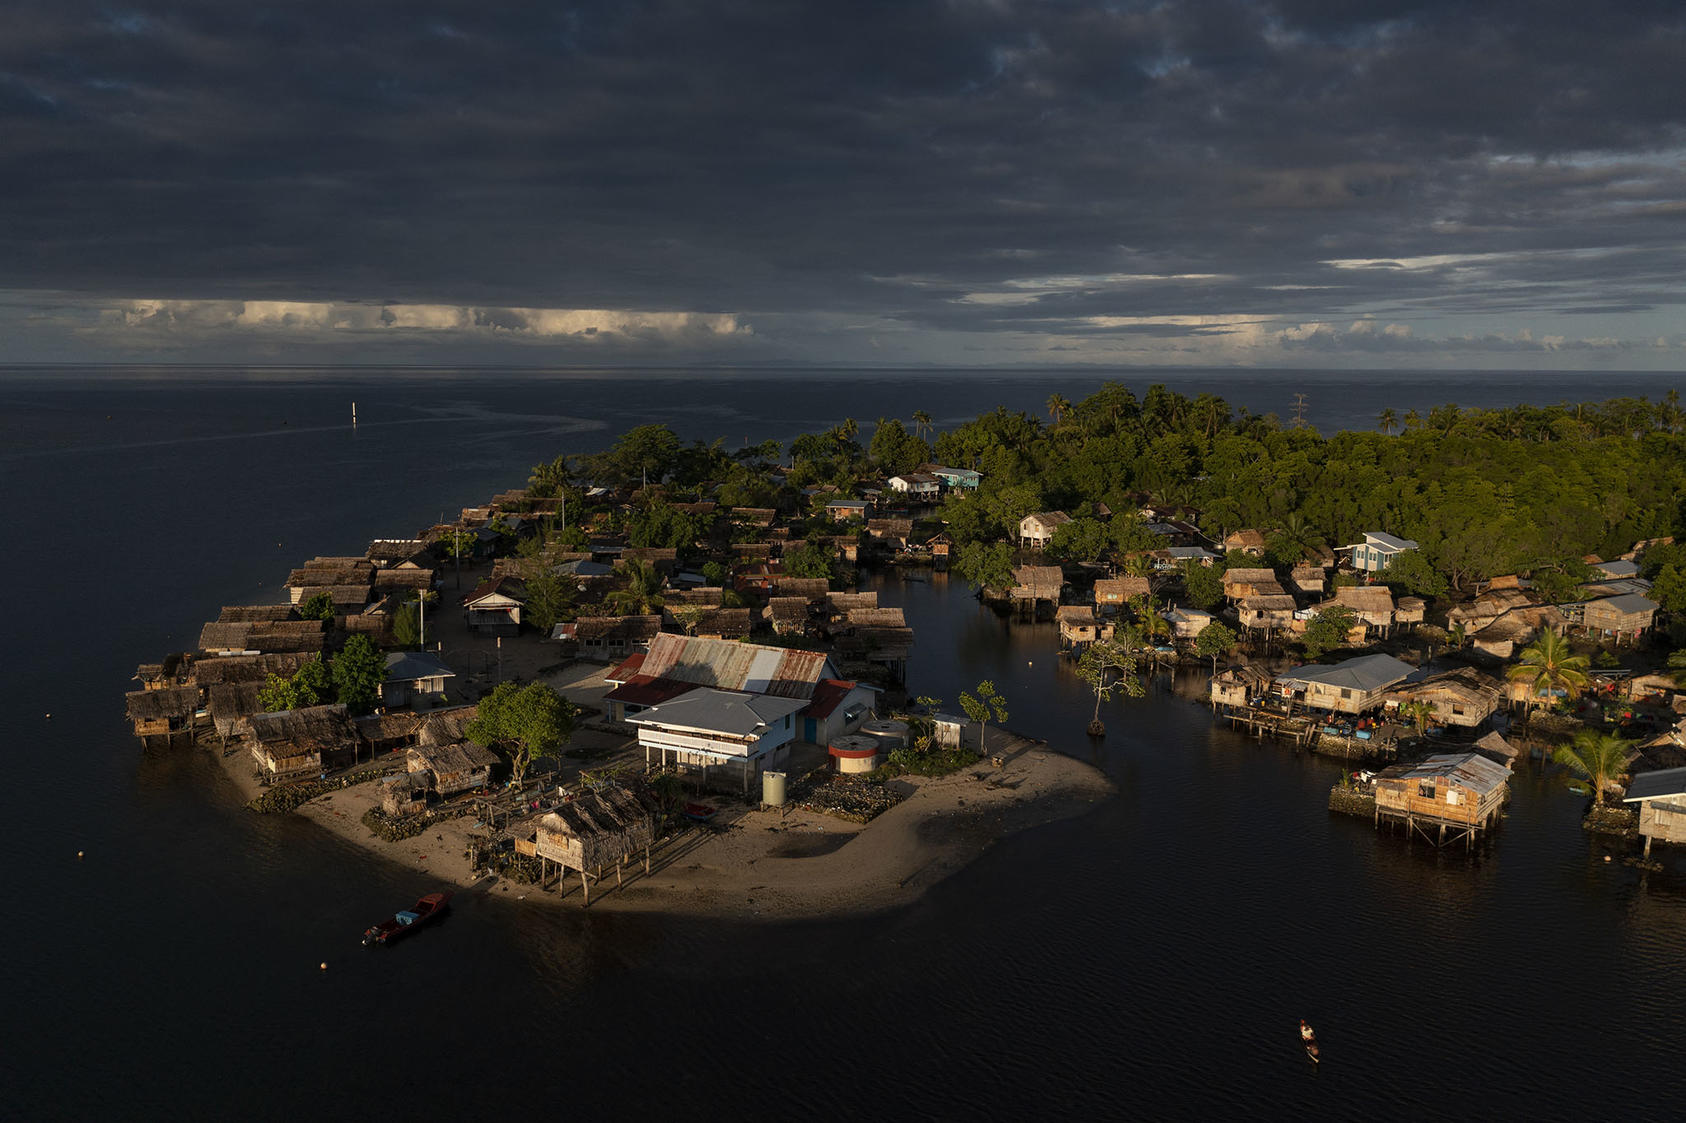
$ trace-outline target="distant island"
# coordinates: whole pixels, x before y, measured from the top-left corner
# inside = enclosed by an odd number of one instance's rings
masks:
[[[584,904],[774,915],[885,907],[921,890],[997,836],[1082,809],[1110,790],[1099,771],[1007,730],[1015,684],[983,681],[950,700],[923,696],[906,680],[914,636],[901,611],[860,590],[861,570],[928,566],[969,582],[1009,620],[1055,620],[1063,653],[1094,694],[1090,735],[1104,735],[1103,703],[1136,694],[1167,663],[1207,669],[1215,720],[1365,764],[1330,795],[1330,806],[1445,843],[1486,844],[1500,820],[1515,758],[1533,750],[1590,795],[1589,828],[1631,838],[1644,863],[1654,842],[1686,842],[1676,803],[1686,792],[1678,676],[1686,670],[1685,423],[1677,396],[1498,410],[1381,411],[1375,431],[1331,435],[1152,386],[1140,398],[1116,382],[1077,403],[1052,395],[1045,418],[999,408],[939,434],[927,413],[875,422],[869,439],[853,419],[782,446],[684,442],[661,424],[631,429],[604,452],[538,464],[523,486],[406,538],[375,538],[361,557],[315,557],[286,575],[281,603],[225,607],[189,650],[140,668],[127,712],[148,745],[193,741],[217,753],[256,811],[295,811],[441,879],[513,892],[565,889]]]

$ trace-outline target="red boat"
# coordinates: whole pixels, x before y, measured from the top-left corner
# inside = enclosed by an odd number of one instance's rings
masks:
[[[362,941],[365,946],[384,945],[394,942],[439,919],[449,911],[451,893],[431,893],[420,898],[412,908],[399,911],[393,917],[367,929],[363,935]]]
[[[712,805],[694,802],[686,803],[682,814],[687,818],[697,822],[704,823],[710,822],[718,812],[718,808]]]

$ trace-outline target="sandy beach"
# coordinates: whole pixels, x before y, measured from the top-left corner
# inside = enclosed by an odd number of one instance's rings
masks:
[[[726,802],[713,824],[690,826],[659,841],[646,874],[642,862],[628,863],[619,887],[611,870],[592,889],[587,907],[577,873],[546,889],[496,878],[475,878],[466,855],[470,834],[484,831],[471,815],[436,823],[414,838],[389,843],[373,835],[360,819],[378,800],[378,785],[369,782],[317,797],[293,811],[376,856],[412,868],[433,883],[529,900],[548,900],[562,907],[753,918],[788,919],[877,912],[909,902],[1002,840],[1028,828],[1081,814],[1114,791],[1100,770],[1007,731],[990,729],[989,745],[1001,768],[986,760],[947,777],[897,779],[907,797],[866,825],[799,809],[761,810]],[[244,752],[225,758],[227,772],[248,799],[259,791]],[[576,735],[575,743],[613,741],[614,735],[587,729]],[[577,681],[565,684],[576,694],[591,690]]]

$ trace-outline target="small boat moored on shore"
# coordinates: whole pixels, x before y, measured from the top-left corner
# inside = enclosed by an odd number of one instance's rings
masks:
[[[451,894],[436,892],[421,897],[411,908],[399,911],[393,917],[365,930],[362,939],[364,946],[386,945],[412,934],[418,929],[436,921],[449,911]]]
[[[685,805],[683,811],[685,818],[701,823],[708,823],[718,814],[718,808],[709,804],[690,802]]]

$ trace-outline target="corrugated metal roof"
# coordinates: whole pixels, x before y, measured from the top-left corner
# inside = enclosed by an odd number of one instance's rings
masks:
[[[1413,672],[1413,668],[1390,655],[1376,654],[1346,660],[1335,665],[1310,665],[1294,668],[1277,677],[1280,682],[1322,683],[1329,686],[1370,691],[1381,689],[1403,680]]]
[[[682,729],[746,737],[768,728],[778,721],[801,710],[806,704],[805,699],[783,698],[701,687],[628,718],[630,724]]]
[[[732,690],[743,690],[789,698],[810,698],[818,681],[828,674],[828,656],[822,652],[801,651],[722,640],[664,634],[655,636],[640,671],[646,675]]]
[[[1601,600],[1592,603],[1606,606],[1624,614],[1640,614],[1654,611],[1659,607],[1658,603],[1644,596],[1630,593]]]
[[[1686,795],[1686,767],[1635,774],[1623,802],[1636,802],[1656,798],[1665,798]]]
[[[1414,764],[1395,765],[1379,773],[1379,778],[1411,780],[1442,777],[1478,793],[1487,794],[1507,784],[1510,776],[1509,770],[1480,754],[1472,752],[1457,754],[1439,754]]]

